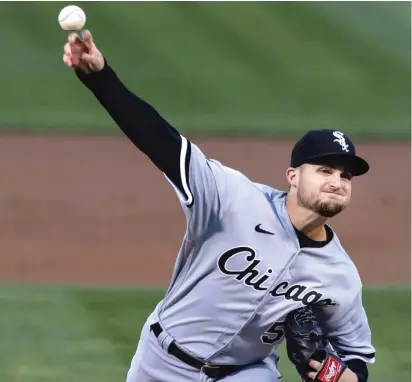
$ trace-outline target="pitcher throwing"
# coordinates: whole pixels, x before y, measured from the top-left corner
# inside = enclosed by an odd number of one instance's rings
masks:
[[[284,172],[290,187],[286,192],[254,182],[241,173],[205,156],[199,147],[180,134],[150,105],[129,90],[117,76],[107,60],[96,47],[90,32],[85,31],[82,40],[72,33],[64,47],[63,62],[75,72],[81,84],[88,88],[119,127],[137,148],[146,155],[163,174],[176,193],[187,222],[186,230],[167,292],[146,321],[127,376],[127,382],[188,382],[201,381],[274,382],[280,379],[276,349],[284,340],[287,314],[303,307],[311,307],[335,350],[346,366],[339,380],[343,382],[367,381],[367,363],[374,363],[374,350],[366,314],[362,304],[362,284],[357,270],[327,220],[338,214],[349,204],[352,188],[352,178],[366,173],[369,167],[366,161],[356,155],[353,143],[343,132],[332,130],[316,130],[307,132],[295,145],[291,154],[290,167]],[[308,379],[317,378],[322,363],[312,360]]]

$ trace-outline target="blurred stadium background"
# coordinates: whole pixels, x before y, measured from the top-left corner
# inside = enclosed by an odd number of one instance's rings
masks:
[[[360,153],[371,159],[371,174],[356,181],[353,204],[334,224],[357,264],[365,283],[364,301],[370,320],[378,361],[370,368],[371,382],[410,382],[411,353],[410,242],[411,15],[410,2],[99,2],[80,2],[96,42],[124,82],[159,110],[166,119],[197,143],[207,154],[239,169],[257,181],[284,186],[283,173],[293,141],[309,128],[338,128],[360,142]],[[89,92],[82,88],[61,60],[66,34],[58,28],[57,15],[67,2],[1,2],[0,9],[3,56],[1,65],[0,140],[0,169],[2,174],[0,228],[0,277],[2,284],[0,291],[0,382],[124,381],[145,318],[162,296],[184,231],[184,219],[171,188],[146,159],[121,134]],[[299,381],[282,351],[281,371],[285,382]]]

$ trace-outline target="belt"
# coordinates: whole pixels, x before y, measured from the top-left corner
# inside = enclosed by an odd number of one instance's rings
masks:
[[[176,345],[175,341],[172,341],[169,346],[167,350],[168,353],[171,354],[186,364],[191,366],[202,371],[206,375],[211,378],[218,379],[222,378],[249,365],[212,365],[208,363],[196,358],[189,354],[184,351]],[[157,338],[163,331],[163,330],[159,323],[155,323],[150,326],[151,330]]]

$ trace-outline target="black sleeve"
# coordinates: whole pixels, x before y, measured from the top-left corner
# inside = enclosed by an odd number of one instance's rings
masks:
[[[368,369],[366,363],[359,359],[352,359],[345,362],[349,369],[354,372],[357,376],[358,378],[358,382],[367,382],[368,378]]]
[[[184,193],[180,172],[180,160],[182,144],[182,138],[178,131],[162,118],[154,108],[129,90],[120,80],[106,61],[102,71],[88,74],[79,71],[75,72],[80,81],[92,92],[114,121],[139,150],[146,154],[153,163]],[[190,154],[190,142],[185,153],[185,162],[188,163]]]

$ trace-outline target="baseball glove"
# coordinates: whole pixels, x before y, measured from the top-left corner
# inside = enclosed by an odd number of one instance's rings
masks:
[[[289,313],[286,319],[286,324],[285,333],[287,354],[290,360],[295,366],[303,381],[306,382],[312,381],[319,382],[337,382],[347,366],[340,358],[330,343],[325,336],[311,308],[305,307],[296,310]],[[321,368],[313,380],[308,377],[307,373],[314,370],[309,367],[308,363],[310,359],[316,360],[322,364]]]

